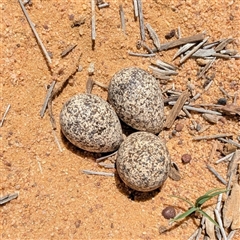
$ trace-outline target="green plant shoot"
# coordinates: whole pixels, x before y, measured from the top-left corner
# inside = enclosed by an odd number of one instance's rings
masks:
[[[201,209],[202,205],[207,201],[216,196],[220,194],[228,191],[227,189],[217,188],[210,190],[203,195],[196,199],[195,204],[184,198],[178,196],[172,195],[171,196],[171,197],[175,197],[182,200],[186,202],[190,205],[190,208],[185,212],[177,216],[171,220],[170,219],[170,223],[183,219],[195,212],[197,212],[201,214],[205,217],[209,219],[215,226],[219,227],[218,223],[213,219],[205,212]]]

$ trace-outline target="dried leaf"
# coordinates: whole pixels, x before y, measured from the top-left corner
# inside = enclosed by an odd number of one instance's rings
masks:
[[[169,171],[169,176],[172,180],[179,181],[181,178],[179,171],[173,164],[171,167],[170,173]]]
[[[233,104],[228,104],[224,106],[220,106],[214,107],[215,109],[223,112],[226,114],[235,114],[240,115],[240,106]]]
[[[225,119],[221,116],[216,115],[205,113],[203,114],[202,115],[205,120],[206,120],[211,123],[218,123],[218,121],[223,120],[221,119]]]
[[[231,224],[231,230],[240,229],[240,201],[239,203],[240,195],[240,185],[236,182],[233,186],[232,191],[231,189],[231,194],[227,199],[225,202],[223,210],[223,217],[224,227],[228,228]]]
[[[214,223],[207,218],[206,219],[205,223],[206,231],[207,234],[211,240],[215,240],[216,239],[215,235],[215,231],[214,227],[215,227]],[[207,209],[206,212],[213,220],[214,218],[214,214],[213,209]]]
[[[240,165],[240,150],[236,150],[235,155],[234,153],[232,161],[229,164],[227,174],[228,179],[232,173],[235,175],[237,171],[238,165],[239,163]]]

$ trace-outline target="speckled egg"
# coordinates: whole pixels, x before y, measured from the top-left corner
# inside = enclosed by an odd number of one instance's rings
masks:
[[[113,76],[109,85],[108,94],[108,100],[115,110],[120,119],[133,128],[138,130],[145,131],[153,133],[158,133],[162,130],[164,121],[164,105],[162,93],[159,86],[159,82],[149,73],[139,68],[135,67],[128,67],[130,68],[125,68],[118,72]]]
[[[95,95],[89,94],[77,94],[69,99],[63,106],[60,115],[60,121],[61,129],[66,138],[73,144],[81,149],[86,150],[92,152],[109,152],[117,150],[123,140],[122,135],[122,130],[120,122],[114,110],[110,104],[101,98]]]
[[[121,144],[117,154],[116,165],[118,174],[125,184],[131,188],[138,191],[146,192],[154,190],[160,187],[164,182],[167,178],[170,170],[171,162],[169,154],[166,146],[163,140],[159,137],[151,133],[143,132],[137,132],[128,136],[125,141]]]

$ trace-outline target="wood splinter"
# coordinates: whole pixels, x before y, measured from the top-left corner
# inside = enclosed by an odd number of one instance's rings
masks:
[[[182,108],[189,97],[190,95],[188,91],[187,90],[183,92],[179,97],[177,101],[171,110],[166,120],[164,127],[167,128],[171,128],[171,127],[173,124],[178,115],[182,109]]]

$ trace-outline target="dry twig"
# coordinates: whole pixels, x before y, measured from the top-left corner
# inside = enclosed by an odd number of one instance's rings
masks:
[[[202,33],[188,37],[182,38],[175,40],[172,41],[164,44],[161,44],[160,52],[161,51],[163,51],[176,47],[186,44],[186,43],[197,42],[204,40],[205,34],[206,33]],[[158,50],[156,49],[154,49],[153,52],[158,52]]]
[[[18,197],[18,193],[12,193],[14,194],[9,194],[2,197],[0,197],[0,205],[2,205]]]
[[[145,41],[145,37],[144,22],[143,17],[142,6],[142,2],[141,0],[137,0],[138,8],[139,22],[140,28],[141,40],[144,41]]]
[[[207,140],[219,138],[226,137],[230,137],[233,135],[231,134],[215,134],[217,135],[212,135],[204,136],[194,137],[193,140]]]
[[[93,44],[93,46],[96,39],[96,23],[95,8],[95,0],[91,0],[91,8],[92,12],[91,21],[91,36]]]
[[[125,19],[124,13],[122,5],[120,5],[119,8],[120,17],[121,23],[121,27],[124,34],[126,34],[126,30]]]

